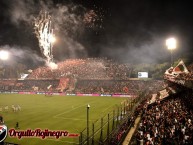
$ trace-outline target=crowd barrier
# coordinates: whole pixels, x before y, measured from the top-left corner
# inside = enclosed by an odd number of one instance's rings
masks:
[[[137,95],[136,95],[130,94],[132,95],[126,94],[99,94],[93,93],[95,94],[78,93],[60,93],[52,92],[54,93],[47,92],[49,93],[45,92],[38,92],[30,91],[32,92],[28,91],[30,92],[20,91],[16,92],[18,91],[1,91],[0,93],[7,94],[44,94],[42,95],[50,94],[54,95],[67,96],[97,96],[95,97],[99,96],[114,97],[124,97],[131,98],[129,97],[135,98],[139,96]]]

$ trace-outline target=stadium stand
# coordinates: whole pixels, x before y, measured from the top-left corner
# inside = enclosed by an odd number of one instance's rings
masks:
[[[123,139],[127,133],[128,129],[133,125],[136,118],[141,115],[141,120],[138,128],[131,143],[142,144],[192,144],[193,137],[191,132],[193,132],[192,118],[193,114],[192,110],[193,106],[191,102],[193,102],[193,94],[192,90],[185,87],[181,87],[182,84],[179,84],[171,80],[180,80],[187,81],[192,80],[193,69],[193,65],[188,66],[189,73],[185,74],[181,73],[175,76],[169,74],[164,78],[168,81],[158,80],[133,80],[129,78],[131,69],[130,69],[129,65],[117,64],[110,60],[94,58],[88,59],[71,59],[58,63],[58,69],[52,70],[47,67],[40,67],[34,70],[29,75],[27,79],[22,80],[14,79],[16,80],[4,79],[0,80],[0,87],[1,91],[30,91],[39,92],[37,91],[45,92],[51,88],[53,92],[59,92],[66,93],[68,92],[76,94],[80,93],[85,94],[95,93],[98,94],[111,94],[134,95],[138,95],[143,92],[145,97],[136,104],[135,109],[129,116],[114,132],[111,139],[111,145],[115,144]]]
[[[132,145],[136,144],[143,145],[151,145],[155,144],[162,145],[189,145],[193,144],[193,126],[192,122],[193,118],[193,100],[192,79],[193,65],[188,66],[188,73],[180,73],[176,75],[173,75],[173,67],[169,74],[166,72],[165,77],[168,86],[164,89],[153,95],[150,100],[145,103],[142,107],[143,109],[139,110],[139,114],[141,118],[139,125],[138,123],[138,128],[133,136],[132,141],[128,144]]]
[[[165,87],[164,82],[160,80],[145,81],[141,80],[80,80],[77,82],[76,91],[76,92],[85,93],[94,93],[113,94],[138,94],[143,91],[145,90],[149,90],[153,92],[156,92],[161,89]]]
[[[135,135],[136,140],[137,144],[188,144],[192,144],[193,138],[193,127],[192,122],[193,118],[192,105],[191,106],[189,102],[193,102],[192,93],[192,91],[186,91],[186,93],[181,93],[168,98],[161,102],[160,101],[152,105],[150,105],[145,109],[143,110],[141,120],[137,131]]]
[[[54,79],[36,79],[16,80],[11,81],[9,80],[2,80],[0,81],[0,85],[1,91],[16,91],[14,92],[25,91],[45,92],[47,91],[51,88],[53,92],[62,92],[67,93],[65,92],[80,93],[87,94],[91,93],[104,94],[120,94],[125,95],[123,94],[134,95],[138,95],[142,92],[146,90],[150,91],[152,93],[156,92],[165,88],[165,86],[164,81],[158,80],[142,81],[144,80],[80,80],[69,77],[63,77],[63,78],[52,80]]]
[[[15,91],[47,91],[49,86],[50,86],[54,89],[56,89],[58,85],[59,80],[17,80],[13,88],[11,88]]]
[[[58,69],[54,70],[52,70],[48,67],[40,67],[34,70],[33,71],[28,77],[30,79],[50,78],[60,78],[60,77],[72,75],[77,78],[84,79],[127,79],[130,73],[130,66],[126,64],[122,64],[114,63],[113,61],[105,59],[93,58],[89,58],[87,59],[69,59],[65,61],[61,62],[58,63]]]

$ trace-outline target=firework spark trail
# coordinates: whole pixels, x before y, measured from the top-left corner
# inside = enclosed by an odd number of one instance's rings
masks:
[[[99,9],[98,11],[92,10],[87,11],[84,15],[83,20],[83,21],[87,27],[92,28],[102,28],[102,24],[104,15],[103,13],[104,13],[103,11]]]
[[[49,64],[53,63],[53,56],[52,54],[53,44],[55,40],[53,31],[51,17],[48,13],[49,12],[43,12],[41,11],[39,15],[35,20],[35,32],[37,37],[39,41],[39,44],[41,51],[46,59],[47,65],[50,66]]]

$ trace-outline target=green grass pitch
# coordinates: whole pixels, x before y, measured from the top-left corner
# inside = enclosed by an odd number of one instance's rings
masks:
[[[114,109],[116,105],[120,105],[126,98],[99,97],[67,96],[56,96],[34,95],[7,94],[0,94],[0,107],[9,106],[9,110],[7,111],[0,112],[4,119],[5,123],[8,127],[8,129],[15,128],[16,122],[20,122],[19,123],[20,130],[32,129],[32,130],[37,128],[53,130],[66,130],[72,133],[80,133],[86,126],[86,112],[87,104],[91,105],[90,106],[89,113],[90,122],[93,122],[98,119],[105,115],[106,115]],[[23,145],[40,145],[44,144],[49,145],[63,145],[74,144],[73,142],[78,143],[78,137],[72,138],[62,137],[58,139],[52,138],[43,139],[37,138],[21,138],[23,139],[12,138],[8,136],[5,141],[9,142],[16,143]],[[10,105],[20,105],[22,110],[17,112],[13,112]]]

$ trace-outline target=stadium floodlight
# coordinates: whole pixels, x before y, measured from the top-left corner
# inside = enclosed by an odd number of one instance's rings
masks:
[[[170,38],[166,40],[166,45],[170,51],[171,50],[176,49],[176,39],[174,38]]]
[[[0,53],[0,59],[3,60],[7,60],[9,57],[9,52],[4,50],[1,50]]]
[[[170,49],[171,57],[171,67],[173,64],[173,50],[176,49],[176,43],[177,43],[175,38],[170,38],[166,40],[166,45],[168,49],[169,51]]]

